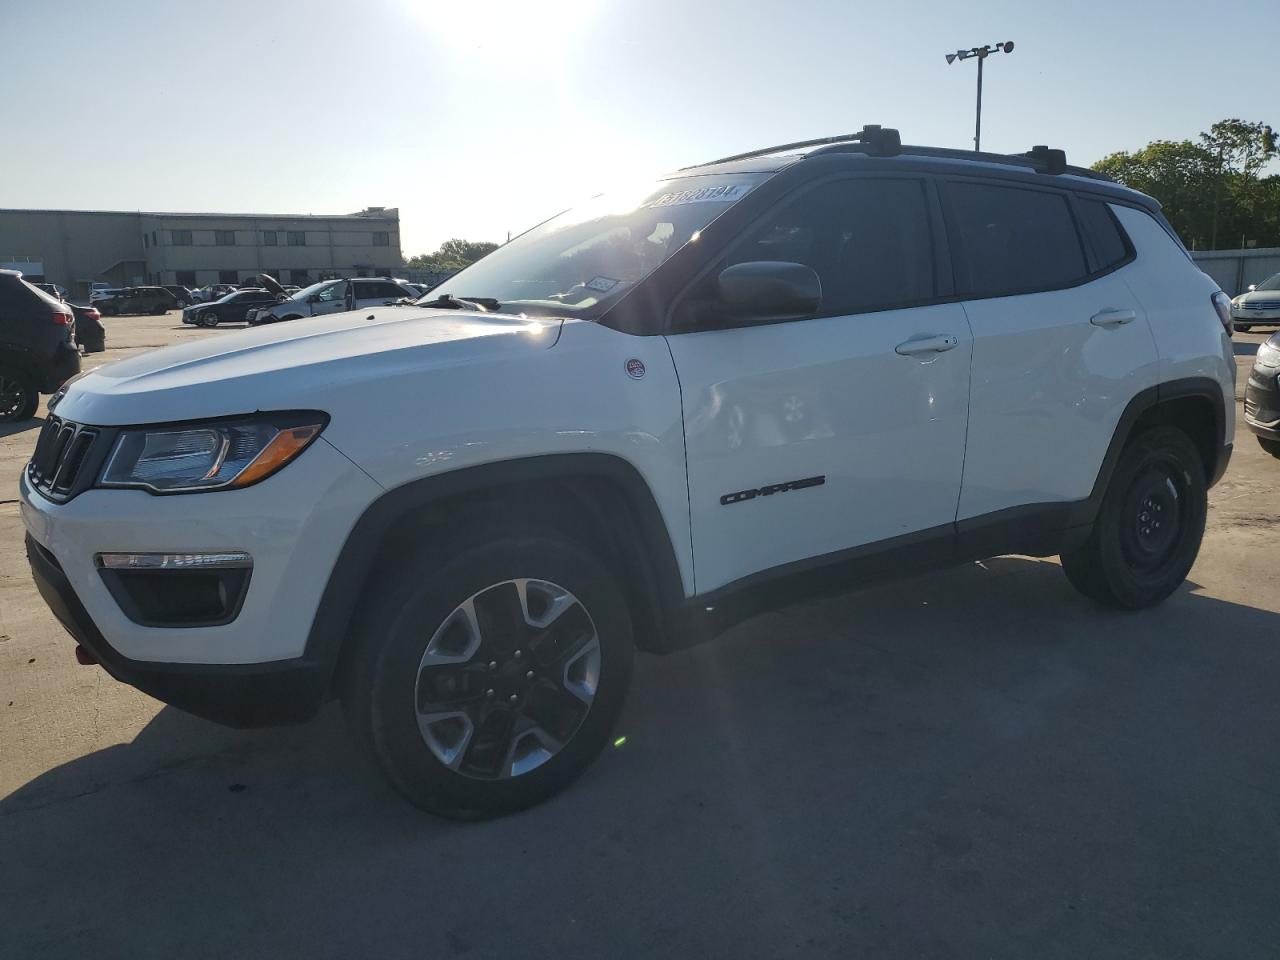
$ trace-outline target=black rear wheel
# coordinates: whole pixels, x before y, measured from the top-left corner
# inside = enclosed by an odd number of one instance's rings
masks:
[[[1207,508],[1207,486],[1201,457],[1188,435],[1173,427],[1159,427],[1137,436],[1125,449],[1111,479],[1088,540],[1078,549],[1062,553],[1062,566],[1070,582],[1085,595],[1104,605],[1126,609],[1141,609],[1161,602],[1184,581],[1196,558],[1204,530]]]
[[[38,386],[29,373],[13,368],[0,366],[0,422],[15,422],[27,419],[33,416],[38,406],[39,398]]]
[[[499,815],[528,807],[554,794],[584,770],[607,741],[629,686],[633,652],[630,618],[621,591],[605,565],[580,544],[552,534],[456,538],[408,559],[366,607],[371,613],[358,632],[358,646],[344,666],[343,699],[349,721],[397,790],[418,807],[447,817],[473,819]]]

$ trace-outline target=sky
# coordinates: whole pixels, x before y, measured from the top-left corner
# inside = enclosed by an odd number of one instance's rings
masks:
[[[995,54],[984,67],[983,148],[1012,153],[1042,143],[1061,148],[1078,165],[1158,139],[1190,139],[1219,119],[1237,117],[1280,125],[1274,0],[1108,2],[781,0],[465,0],[0,0],[0,71],[6,92],[0,102],[0,207],[280,213],[345,213],[372,205],[399,206],[405,256],[428,252],[450,237],[499,241],[598,191],[755,147],[858,130],[865,122],[898,127],[906,142],[965,148],[972,146],[976,60],[947,65],[945,52],[1013,39],[1014,52]]]

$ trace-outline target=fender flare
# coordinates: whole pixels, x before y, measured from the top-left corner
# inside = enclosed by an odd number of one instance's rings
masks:
[[[329,686],[370,575],[387,538],[404,517],[452,497],[500,489],[514,484],[589,479],[606,479],[618,489],[633,512],[639,548],[650,573],[657,615],[664,621],[685,599],[682,579],[670,534],[648,483],[631,463],[611,453],[562,453],[507,460],[460,469],[416,480],[387,491],[365,509],[352,527],[332,569],[311,625],[303,658],[319,665]]]
[[[1209,401],[1215,412],[1213,447],[1215,455],[1212,467],[1206,471],[1207,485],[1212,487],[1225,473],[1231,455],[1232,445],[1226,438],[1226,407],[1221,383],[1209,377],[1191,377],[1160,383],[1141,391],[1132,398],[1120,417],[1089,497],[1073,505],[1067,527],[1088,527],[1096,518],[1120,456],[1143,415],[1165,402],[1185,398],[1201,398]]]

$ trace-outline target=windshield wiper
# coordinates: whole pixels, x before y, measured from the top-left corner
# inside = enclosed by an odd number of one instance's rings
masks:
[[[498,311],[502,304],[494,298],[478,297],[459,298],[446,293],[433,300],[424,302],[418,300],[417,305],[421,306],[454,309],[474,309],[483,312]]]

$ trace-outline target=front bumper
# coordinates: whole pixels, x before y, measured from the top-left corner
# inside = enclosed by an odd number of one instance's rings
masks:
[[[1260,368],[1255,365],[1246,384],[1244,399],[1244,419],[1247,426],[1254,434],[1270,439],[1280,440],[1280,368]]]
[[[156,698],[198,716],[234,727],[253,727],[304,721],[315,714],[326,697],[327,675],[321,664],[303,658],[259,664],[206,665],[144,662],[126,658],[108,643],[86,610],[56,558],[27,533],[26,547],[33,578],[42,597],[69,634],[114,677]]]
[[[64,503],[55,503],[33,489],[24,470],[19,482],[20,510],[28,534],[54,560],[89,619],[120,657],[170,669],[180,665],[262,665],[304,657],[314,617],[334,563],[356,519],[383,490],[321,437],[295,462],[266,480],[246,489],[157,497],[140,490],[89,489]],[[142,626],[127,615],[105,581],[94,557],[104,553],[210,553],[242,550],[253,559],[253,574],[237,615],[229,622],[206,625]]]

